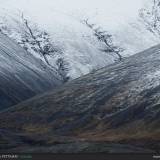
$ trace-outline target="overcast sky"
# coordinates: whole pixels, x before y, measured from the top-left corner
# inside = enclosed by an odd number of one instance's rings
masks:
[[[92,19],[93,21],[94,17],[97,24],[98,23],[102,24],[102,23],[106,24],[111,27],[117,27],[116,25],[124,22],[134,18],[138,15],[138,10],[143,7],[144,2],[149,1],[151,0],[0,0],[1,4],[0,8],[14,9],[23,10],[21,11],[27,12],[33,16],[40,18],[38,19],[43,19],[42,22],[45,23],[45,20],[51,18],[52,16],[52,20],[56,15],[54,16],[53,12],[61,13],[61,15],[64,14],[70,16],[76,16],[85,17],[85,16]],[[63,18],[64,20],[65,22],[65,18]]]
[[[30,10],[36,10],[36,11],[40,10],[45,14],[46,9],[54,9],[60,11],[66,12],[71,11],[81,10],[83,12],[96,12],[96,10],[100,12],[106,13],[106,15],[113,15],[113,14],[117,16],[133,17],[134,16],[137,14],[138,9],[142,7],[144,1],[147,1],[145,0],[4,0],[0,0],[1,4],[1,7],[16,8]]]

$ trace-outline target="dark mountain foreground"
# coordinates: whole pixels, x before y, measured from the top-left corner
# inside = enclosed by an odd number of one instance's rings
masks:
[[[35,57],[31,54],[27,52],[17,44],[13,41],[1,33],[0,34],[0,110],[5,109],[3,108],[9,107],[25,100],[45,91],[55,88],[57,85],[61,84],[59,79],[55,72],[39,59]]]
[[[28,152],[40,152],[63,153],[91,153],[95,152],[116,153],[160,153],[160,45],[159,45],[126,59],[122,62],[96,71],[83,77],[70,82],[55,90],[36,97],[12,107],[5,111],[0,113],[0,142],[1,140],[0,149],[1,151]]]

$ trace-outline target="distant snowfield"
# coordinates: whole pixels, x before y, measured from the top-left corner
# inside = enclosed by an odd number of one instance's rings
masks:
[[[136,53],[144,50],[150,47],[159,43],[159,39],[146,30],[145,27],[138,17],[138,13],[139,9],[143,7],[144,3],[150,0],[133,0],[135,1],[127,0],[80,0],[82,1],[70,0],[67,1],[63,0],[10,0],[2,1],[0,0],[1,4],[0,11],[1,17],[5,16],[15,18],[23,12],[26,17],[36,23],[43,28],[49,32],[52,36],[54,41],[61,46],[65,50],[64,55],[66,60],[69,62],[70,68],[69,74],[73,79],[88,73],[93,70],[103,67],[114,62],[117,56],[105,54],[99,50],[100,45],[97,41],[93,36],[91,31],[87,27],[80,23],[80,20],[83,19],[89,18],[90,22],[96,24],[106,30],[113,35],[115,43],[126,50],[121,54],[125,57]],[[15,24],[8,20],[8,21],[12,27]]]

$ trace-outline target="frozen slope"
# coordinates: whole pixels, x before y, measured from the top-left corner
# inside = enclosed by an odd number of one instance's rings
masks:
[[[4,107],[8,107],[33,96],[37,94],[55,87],[60,84],[60,81],[54,71],[52,70],[44,64],[41,60],[37,59],[29,53],[25,51],[14,42],[4,35],[0,33],[0,110],[4,108]]]
[[[44,16],[33,18],[33,15],[27,14],[27,18],[30,24],[36,24],[42,31],[46,31],[50,36],[52,40],[52,42],[62,50],[64,59],[67,63],[68,72],[68,76],[72,79],[74,79],[90,72],[93,70],[98,69],[114,62],[117,58],[115,54],[108,54],[100,51],[100,48],[102,48],[102,44],[98,42],[96,38],[93,35],[92,31],[82,24],[79,20],[61,13],[55,12],[51,12],[51,16],[46,18]],[[1,11],[1,15],[0,20],[1,24],[4,23],[0,27],[5,26],[9,29],[5,32],[8,36],[18,42],[20,41],[22,35],[24,35],[23,24],[20,14],[15,14],[18,12],[13,12],[5,10],[6,11]],[[49,62],[55,67],[55,57],[51,55],[50,58],[48,55]],[[42,60],[44,59],[41,57],[31,49],[30,53]]]
[[[124,57],[130,56],[138,52],[140,52],[159,43],[159,37],[157,37],[148,31],[144,23],[138,16],[139,10],[140,9],[145,7],[145,0],[139,0],[131,2],[129,0],[125,0],[122,2],[119,0],[109,0],[107,1],[103,0],[100,4],[98,0],[91,2],[91,0],[76,2],[69,0],[67,4],[62,0],[59,1],[55,0],[13,0],[3,2],[0,8],[0,28],[2,23],[7,26],[9,31],[7,35],[19,42],[21,34],[24,34],[22,20],[21,16],[23,11],[23,15],[29,20],[30,24],[34,23],[41,29],[46,31],[50,36],[52,40],[63,52],[63,57],[68,65],[68,75],[73,79],[79,77],[92,71],[113,63],[117,59],[116,55],[112,54],[108,54],[100,51],[102,47],[102,43],[97,42],[96,38],[93,36],[93,32],[79,21],[89,18],[89,22],[94,24],[98,27],[100,27],[104,30],[113,35],[114,41],[119,47],[124,48],[124,52],[120,54]],[[53,56],[50,56],[49,60],[52,65],[55,66],[55,60]],[[33,55],[43,60],[42,58],[35,54],[33,50],[30,50]],[[130,9],[133,13],[128,15]],[[143,6],[139,1],[144,1]]]
[[[56,44],[63,52],[63,57],[68,65],[68,75],[72,79],[76,78],[91,72],[93,70],[95,70],[110,64],[117,60],[117,56],[114,54],[103,53],[100,49],[103,48],[103,44],[97,41],[97,39],[93,36],[93,32],[88,28],[80,22],[80,19],[86,18],[82,16],[76,17],[66,14],[52,10],[45,11],[50,15],[46,19],[46,14],[39,16],[40,11],[30,12],[25,12],[24,14],[30,22],[31,24],[34,23],[42,30],[44,30],[48,32],[54,44]],[[127,57],[144,50],[155,45],[159,43],[159,38],[156,37],[146,29],[145,25],[138,18],[134,18],[129,20],[121,20],[119,21],[113,17],[113,19],[100,20],[103,16],[99,15],[90,19],[90,23],[96,24],[96,27],[100,26],[109,33],[113,35],[113,40],[115,44],[122,48],[124,48],[124,52],[121,53],[123,57]],[[23,33],[23,26],[21,18],[21,14],[13,11],[7,10],[1,10],[1,14],[0,21],[7,26],[9,31],[6,34],[10,37],[19,42],[20,37]],[[53,56],[50,56],[49,59],[50,63],[55,67],[55,60]],[[43,60],[40,56],[35,54],[33,50],[29,50],[33,55]]]

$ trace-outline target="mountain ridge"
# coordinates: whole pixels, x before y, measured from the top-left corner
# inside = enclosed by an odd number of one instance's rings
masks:
[[[88,142],[91,143],[99,143],[106,142],[106,143],[130,145],[134,148],[136,146],[140,147],[143,152],[146,148],[152,152],[160,152],[159,144],[160,136],[159,123],[160,121],[159,116],[160,112],[159,107],[159,93],[158,93],[160,86],[159,78],[160,64],[160,45],[158,45],[126,59],[122,62],[116,64],[109,67],[103,68],[85,76],[69,82],[55,91],[49,92],[22,103],[7,110],[0,114],[0,125],[2,129],[10,132],[17,133],[20,140],[27,139],[27,141],[21,143],[25,146],[30,144],[33,150],[38,149],[37,146],[42,140],[42,151],[47,149],[50,144],[53,148],[49,151],[55,152],[55,142],[64,147],[62,147],[65,151],[64,143],[70,143],[66,140],[69,138],[75,145],[75,141],[82,143]],[[60,141],[60,137],[64,137],[63,142]],[[29,142],[34,140],[33,145]],[[16,143],[15,151],[18,145]],[[82,151],[79,148],[77,152]]]

